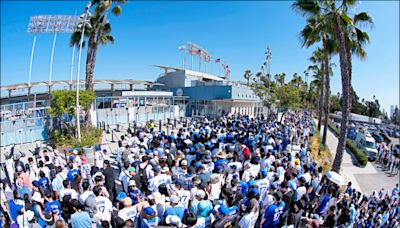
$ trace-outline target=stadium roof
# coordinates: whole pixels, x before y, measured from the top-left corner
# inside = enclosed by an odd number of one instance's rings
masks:
[[[51,83],[47,81],[37,82],[33,82],[29,87],[28,83],[23,83],[10,85],[0,86],[1,91],[2,90],[8,90],[23,89],[35,87],[40,86],[44,86],[65,85],[70,85],[70,81],[68,80],[60,80],[56,81],[52,81]],[[128,79],[126,80],[95,80],[94,79],[93,84],[117,84],[136,85],[140,84],[147,85],[154,85],[154,83],[150,81],[138,80],[132,80]],[[85,82],[84,80],[80,80],[81,85],[82,84],[86,83]],[[73,80],[72,83],[73,85],[76,84],[76,80]]]
[[[154,66],[164,70],[166,75],[170,70],[179,71],[185,71],[185,74],[209,80],[218,81],[226,81],[226,79],[225,78],[210,74],[197,71],[190,70],[181,68],[166,66],[156,65],[152,65]]]

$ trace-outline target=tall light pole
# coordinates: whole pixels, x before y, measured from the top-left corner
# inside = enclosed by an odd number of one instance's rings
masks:
[[[74,60],[75,49],[75,45],[73,45],[72,48],[72,56],[71,65],[70,74],[70,78],[69,85],[70,83],[69,87],[70,85],[70,90],[72,90],[72,84],[73,76]]]
[[[29,23],[28,27],[27,32],[34,34],[34,38],[31,52],[29,68],[28,83],[30,89],[31,80],[32,72],[32,66],[35,48],[36,40],[36,35],[40,33],[54,33],[52,49],[50,60],[49,79],[49,92],[50,92],[52,77],[52,68],[53,62],[54,52],[56,41],[57,33],[69,33],[73,32],[77,24],[78,16],[62,15],[38,15],[36,16],[32,16]]]
[[[89,11],[91,4],[90,2],[86,7],[85,13],[82,14],[79,18],[76,30],[81,30],[81,37],[79,46],[78,65],[77,70],[76,91],[76,111],[77,131],[78,141],[80,142],[81,140],[80,127],[80,113],[79,98],[79,94],[80,74],[80,67],[82,50],[83,38],[84,40],[85,27],[91,28],[90,19],[90,13]]]
[[[270,70],[270,61],[272,57],[272,53],[270,48],[268,47],[270,46],[267,46],[265,54],[266,54],[266,63],[268,78],[268,99],[271,99],[270,92],[271,77]],[[269,119],[270,110],[270,106],[268,109],[268,117]]]

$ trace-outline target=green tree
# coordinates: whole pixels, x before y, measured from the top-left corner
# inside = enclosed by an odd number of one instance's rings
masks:
[[[274,76],[277,83],[279,83],[279,86],[283,86],[285,84],[285,80],[286,74],[284,73],[280,73],[282,74],[277,74]]]
[[[54,90],[51,94],[52,100],[51,98],[50,107],[50,114],[53,116],[59,116],[64,114],[67,115],[75,115],[76,95],[75,91],[69,90]],[[94,92],[90,91],[82,90],[84,91],[80,91],[79,98],[79,104],[83,107],[83,111],[87,111],[87,107],[89,107],[95,98],[95,96]]]
[[[336,95],[332,95],[331,97],[331,101],[330,112],[333,113],[337,111],[340,111],[341,110],[340,97],[339,97]]]
[[[245,70],[245,72],[243,76],[247,81],[247,85],[250,85],[250,80],[252,76],[251,70]]]
[[[392,123],[399,125],[400,125],[400,112],[398,107],[396,106],[392,116],[391,115],[391,119]]]
[[[352,72],[352,55],[354,54],[362,58],[366,57],[366,53],[363,47],[369,40],[368,33],[361,30],[358,26],[361,24],[372,24],[372,18],[365,12],[355,14],[353,18],[349,16],[349,9],[356,4],[356,1],[350,0],[344,0],[339,2],[332,0],[297,0],[293,5],[295,9],[299,10],[305,15],[311,16],[321,15],[323,16],[324,24],[333,26],[333,37],[336,41],[338,45],[339,61],[341,70],[342,92],[343,101],[342,104],[342,115],[340,132],[339,137],[339,141],[333,166],[332,165],[334,171],[339,172],[343,158],[343,156],[347,134],[348,120],[351,108],[351,96],[350,92]]]
[[[286,112],[290,109],[298,109],[301,105],[299,90],[299,89],[292,84],[289,83],[287,84],[282,85],[276,89],[276,99],[277,105],[278,107],[283,109],[283,113],[280,121],[282,121],[282,119]]]

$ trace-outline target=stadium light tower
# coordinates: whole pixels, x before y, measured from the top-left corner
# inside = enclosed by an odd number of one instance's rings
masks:
[[[51,56],[50,58],[49,81],[49,94],[51,89],[52,75],[53,61],[55,45],[56,43],[57,33],[69,33],[73,32],[76,26],[79,16],[63,15],[39,15],[35,16],[31,16],[27,31],[29,33],[34,34],[34,38],[32,48],[30,60],[28,80],[28,86],[29,86],[28,90],[30,91],[31,80],[32,70],[32,65],[35,47],[36,41],[36,35],[40,33],[54,33]]]
[[[79,50],[77,71],[76,90],[76,113],[77,129],[77,133],[79,142],[81,141],[80,126],[80,113],[79,98],[80,68],[81,62],[82,46],[84,37],[85,29],[86,27],[90,29],[92,27],[90,23],[90,15],[91,17],[89,10],[91,6],[91,3],[89,2],[86,7],[86,8],[85,12],[81,15],[80,14],[79,19],[77,25],[75,29],[79,31],[81,31],[81,37],[79,45]]]

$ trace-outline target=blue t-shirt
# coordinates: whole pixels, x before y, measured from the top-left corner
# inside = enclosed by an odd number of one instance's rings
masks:
[[[132,199],[132,204],[135,205],[138,203],[137,196],[137,194],[139,194],[139,198],[142,199],[143,199],[143,195],[141,191],[138,189],[133,190],[129,189],[128,192],[129,197]]]
[[[69,171],[68,170],[67,177],[68,181],[70,182],[71,186],[73,185],[74,177],[75,175],[79,174],[79,171],[77,169],[73,169]]]
[[[62,210],[60,202],[58,200],[54,200],[51,202],[47,202],[45,205],[45,210],[47,211],[51,211],[53,213],[58,215],[59,217],[61,214]]]
[[[50,182],[48,178],[46,177],[42,177],[44,178],[40,178],[38,181],[40,186],[46,189],[47,188],[49,187]]]
[[[273,204],[269,206],[268,207],[264,214],[265,221],[262,225],[263,228],[270,228],[277,227],[284,207],[285,206]]]
[[[71,215],[71,223],[73,228],[86,228],[91,227],[92,223],[92,219],[90,217],[89,213],[85,211],[80,211],[82,212],[75,213]]]
[[[186,213],[186,211],[185,207],[181,206],[176,206],[178,207],[170,207],[165,210],[164,215],[163,217],[165,218],[169,215],[174,215],[178,216],[181,220],[182,221]]]
[[[153,227],[157,226],[160,222],[160,218],[156,216],[157,217],[151,218],[153,219],[148,219],[140,218],[140,228],[146,228]]]

